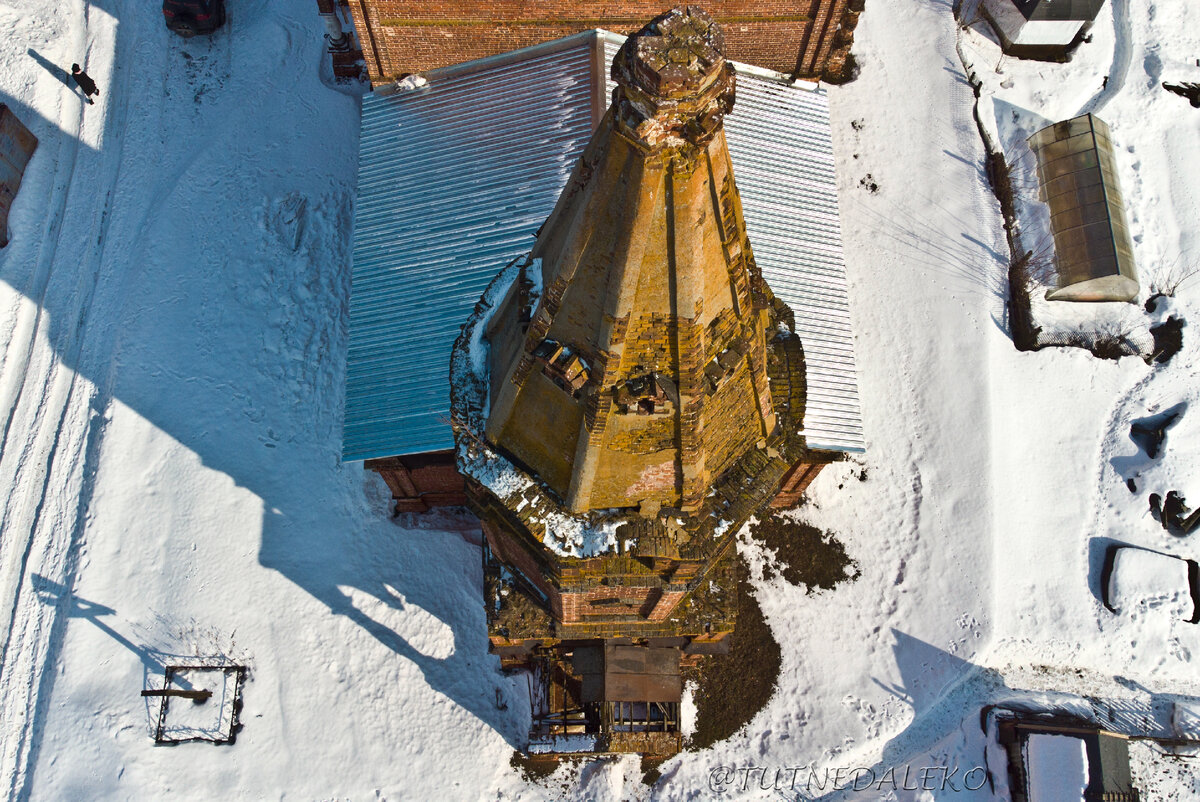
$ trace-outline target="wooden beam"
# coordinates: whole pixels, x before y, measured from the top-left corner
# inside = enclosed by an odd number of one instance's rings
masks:
[[[150,689],[141,691],[141,697],[174,697],[187,698],[197,702],[203,702],[212,697],[212,691],[208,690],[190,690],[165,688],[163,689]]]

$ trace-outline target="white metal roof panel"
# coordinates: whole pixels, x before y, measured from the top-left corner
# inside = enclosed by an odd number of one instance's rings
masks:
[[[552,52],[533,47],[527,57],[490,59],[442,78],[431,73],[429,86],[392,95],[371,94],[363,100],[343,454],[348,461],[450,448],[448,356],[459,329],[492,277],[511,259],[528,251],[591,134],[593,115],[593,40],[579,35]],[[794,310],[806,357],[808,397],[804,428],[810,448],[861,452],[863,443],[839,223],[827,99],[823,92],[781,83],[757,68],[739,66],[736,107],[726,121],[727,137],[755,257],[772,289]],[[605,71],[623,38],[604,32]]]
[[[864,444],[838,206],[827,96],[824,92],[800,89],[750,75],[739,75],[735,107],[724,123],[748,234],[757,262],[771,290],[792,308],[805,355],[807,399],[803,428],[809,448],[839,451],[864,451]]]

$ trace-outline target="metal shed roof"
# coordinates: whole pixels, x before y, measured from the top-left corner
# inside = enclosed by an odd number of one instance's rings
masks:
[[[531,48],[426,74],[427,86],[391,94],[375,93],[363,98],[343,450],[346,461],[450,449],[448,367],[450,350],[460,328],[489,282],[505,264],[532,248],[535,233],[552,209],[612,90],[607,67],[624,37],[592,31]],[[804,427],[810,448],[861,452],[863,443],[846,291],[826,95],[810,85],[796,86],[771,71],[738,65],[737,105],[726,121],[726,133],[755,257],[773,291],[793,308],[806,355],[808,398]]]
[[[679,702],[682,695],[682,682],[680,670],[681,651],[676,648],[658,648],[617,644],[605,642],[597,645],[577,647],[573,653],[572,666],[581,679],[581,702],[590,703],[610,701],[649,702]]]
[[[1012,0],[1015,6],[1028,21],[1091,21],[1095,19],[1105,0]]]

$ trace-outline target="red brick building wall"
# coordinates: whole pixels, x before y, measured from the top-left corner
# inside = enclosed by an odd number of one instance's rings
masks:
[[[381,82],[403,74],[421,72],[513,50],[600,27],[627,35],[670,7],[668,0],[624,0],[618,3],[598,0],[366,0],[348,0],[372,81]],[[710,0],[701,6],[723,26],[726,38],[726,54],[730,59],[797,75],[812,76],[821,74],[831,52],[848,0]]]
[[[0,103],[0,247],[4,247],[8,242],[7,229],[8,214],[19,188],[25,168],[37,147],[38,140],[11,111],[6,105]]]
[[[385,480],[396,502],[395,512],[423,512],[432,507],[463,505],[467,503],[464,480],[457,470],[454,452],[450,450],[370,460],[365,463],[366,468],[377,472]]]
[[[541,568],[529,553],[508,533],[502,528],[495,525],[485,517],[481,521],[483,532],[489,547],[501,561],[516,568],[526,580],[538,588],[546,597],[551,614],[559,620],[563,618],[563,604],[561,595],[557,587],[546,579]]]
[[[787,509],[798,505],[804,492],[825,465],[825,463],[815,463],[799,462],[784,476],[778,493],[769,506],[776,509]]]

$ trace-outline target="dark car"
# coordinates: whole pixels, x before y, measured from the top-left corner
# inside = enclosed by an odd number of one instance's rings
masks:
[[[168,29],[184,37],[189,37],[199,34],[210,34],[223,25],[225,21],[225,0],[164,0],[163,13]]]

